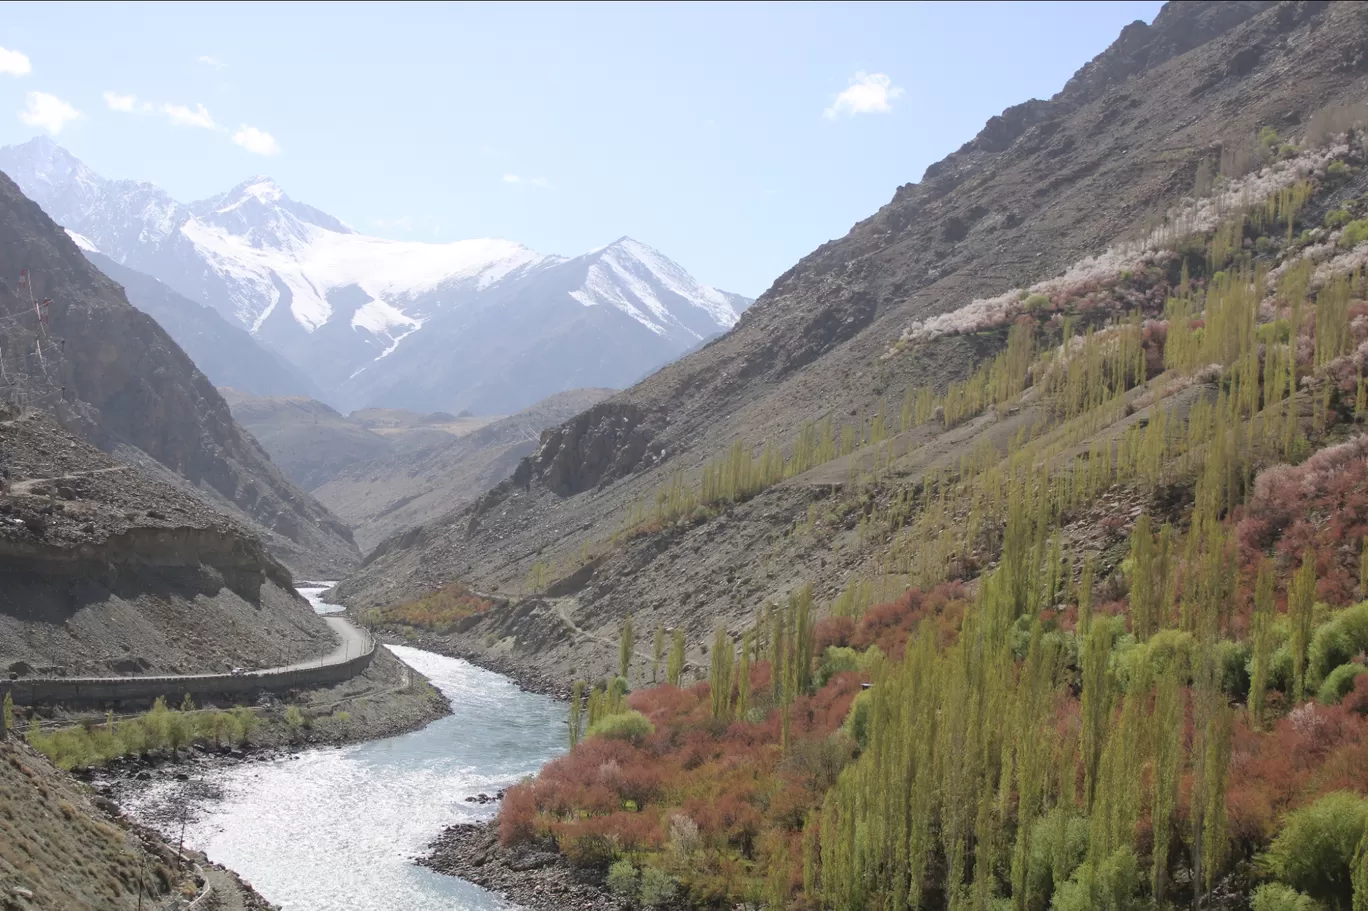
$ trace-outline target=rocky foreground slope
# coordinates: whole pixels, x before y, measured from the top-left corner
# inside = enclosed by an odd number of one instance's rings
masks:
[[[157,673],[223,672],[232,668],[271,666],[326,654],[334,645],[333,633],[293,589],[289,572],[269,554],[247,527],[208,507],[200,498],[114,459],[63,431],[45,411],[0,407],[0,463],[5,473],[0,500],[0,670],[15,674],[91,676]]]
[[[917,333],[930,319],[1054,276],[1113,245],[1146,237],[1185,196],[1209,191],[1213,174],[1241,175],[1267,151],[1257,136],[1304,135],[1325,126],[1312,115],[1362,101],[1368,69],[1368,9],[1354,3],[1169,3],[1150,26],[1137,21],[1049,101],[1030,100],[991,119],[977,137],[895,193],[889,203],[842,238],[824,245],[781,276],[726,336],[543,435],[538,449],[509,479],[473,505],[382,543],[340,590],[349,603],[369,607],[408,597],[459,577],[483,592],[545,590],[550,597],[495,612],[467,629],[468,648],[500,650],[531,664],[595,672],[615,667],[615,630],[629,613],[646,625],[681,625],[699,642],[718,617],[740,618],[808,582],[822,598],[834,598],[849,581],[870,574],[859,509],[836,494],[871,456],[849,455],[759,493],[740,506],[702,511],[687,522],[649,523],[674,490],[697,489],[704,461],[723,458],[732,447],[758,461],[767,442],[789,457],[805,422],[832,421],[839,446],[842,425],[867,440],[874,425],[898,428],[906,391],[922,386],[941,391],[1003,348],[1007,331]],[[896,472],[912,489],[926,469],[948,470],[983,441],[1005,450],[1024,419],[989,415],[943,435],[924,423],[895,442]],[[798,528],[823,527],[826,541],[804,545]]]
[[[9,911],[69,911],[76,908],[115,911],[170,907],[178,895],[184,900],[210,893],[202,907],[264,911],[274,908],[234,874],[187,850],[184,859],[177,857],[176,846],[149,830],[132,824],[109,799],[99,796],[53,767],[43,756],[16,741],[0,738],[0,906]]]
[[[7,178],[0,174],[0,362],[5,400],[30,404],[52,413],[67,430],[127,462],[140,464],[243,519],[289,567],[306,576],[337,574],[359,556],[346,526],[281,475],[257,444],[235,424],[225,402],[205,377],[153,319],[130,306],[120,288],[91,265],[70,238]]]

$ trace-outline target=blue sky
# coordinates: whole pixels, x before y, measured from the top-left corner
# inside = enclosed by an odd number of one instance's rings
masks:
[[[1158,2],[1033,4],[573,5],[114,5],[0,3],[0,145],[47,132],[103,176],[150,179],[184,202],[216,194],[256,173],[271,175],[291,195],[374,235],[438,241],[487,236],[514,239],[542,252],[574,255],[627,234],[656,247],[708,284],[754,296],[816,246],[843,233],[890,199],[894,190],[972,137],[993,113],[1031,97],[1048,97],[1134,19],[1153,20]]]

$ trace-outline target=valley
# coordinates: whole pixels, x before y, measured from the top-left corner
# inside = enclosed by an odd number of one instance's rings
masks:
[[[755,301],[705,285],[658,251],[626,236],[581,256],[543,255],[514,240],[427,241],[366,235],[259,176],[189,205],[150,182],[104,178],[46,135],[0,150],[0,403],[0,750],[0,908],[123,908],[232,894],[225,907],[752,909],[756,911],[1142,911],[1364,911],[1368,892],[1368,6],[1346,2],[1172,2],[1123,28],[1050,96],[1010,106],[860,222],[792,264]],[[913,101],[884,74],[860,72],[819,116],[829,130],[868,124]],[[579,187],[505,170],[503,214],[567,204]]]

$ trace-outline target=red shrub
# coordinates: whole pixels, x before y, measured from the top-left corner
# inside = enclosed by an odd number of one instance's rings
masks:
[[[1345,710],[1363,716],[1368,716],[1368,674],[1360,674],[1355,678],[1353,688],[1345,696],[1341,703]]]
[[[1261,472],[1255,480],[1253,493],[1245,507],[1238,512],[1237,536],[1242,549],[1243,575],[1252,579],[1257,558],[1262,552],[1274,551],[1283,569],[1299,562],[1302,553],[1310,548],[1316,554],[1317,598],[1339,606],[1358,600],[1358,560],[1364,538],[1368,533],[1368,436],[1361,436],[1343,444],[1322,449],[1298,466],[1278,465]]]
[[[834,646],[843,647],[848,646],[855,629],[855,619],[845,616],[834,616],[824,618],[817,623],[814,630],[816,653],[821,654],[827,647]]]
[[[499,835],[501,843],[505,846],[513,846],[533,837],[537,809],[533,791],[535,784],[528,782],[507,789],[499,812]]]
[[[876,644],[888,657],[900,658],[908,638],[924,619],[933,618],[937,620],[941,643],[946,644],[953,641],[968,600],[959,581],[939,584],[928,592],[910,588],[900,599],[871,607],[861,618],[849,643],[860,650]]]

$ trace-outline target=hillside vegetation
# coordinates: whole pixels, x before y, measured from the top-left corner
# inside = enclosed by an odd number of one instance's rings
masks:
[[[780,276],[730,333],[550,431],[510,478],[473,503],[382,542],[338,590],[344,602],[365,610],[421,595],[456,580],[500,596],[553,592],[557,603],[497,609],[461,637],[462,651],[493,653],[551,674],[610,673],[617,660],[607,641],[629,613],[643,626],[683,627],[688,633],[688,663],[707,663],[701,647],[719,618],[736,628],[762,604],[811,584],[817,602],[827,604],[858,583],[889,599],[907,584],[865,536],[850,484],[878,468],[906,488],[956,466],[976,446],[1007,450],[1038,407],[1028,399],[1014,412],[969,414],[987,379],[965,383],[1006,345],[1010,319],[972,332],[942,332],[941,319],[981,320],[985,312],[1019,305],[1019,288],[1038,299],[1080,261],[1144,243],[1185,196],[1211,199],[1214,179],[1242,179],[1268,163],[1258,137],[1265,126],[1300,143],[1315,111],[1364,98],[1368,17],[1357,4],[1183,3],[1166,6],[1151,26],[1136,22],[1052,98],[1009,108],[916,183],[899,187],[884,207]],[[1164,290],[1127,261],[1151,299],[1145,314],[1162,315]],[[1185,410],[1201,393],[1194,386],[1167,404]],[[719,480],[751,489],[736,499],[715,486]],[[1318,201],[1297,232],[1325,217]],[[1059,334],[1032,341],[1030,358]],[[931,420],[939,404],[955,426]]]
[[[448,634],[458,646],[580,681],[570,711],[570,753],[509,793],[499,821],[504,844],[552,847],[632,901],[655,907],[858,909],[1152,908],[1362,909],[1368,901],[1368,487],[1368,154],[1365,149],[1368,10],[1359,4],[1169,3],[1150,26],[1136,22],[1051,99],[1011,107],[876,214],[783,274],[727,336],[552,430],[510,478],[469,507],[381,544],[341,590],[355,607],[384,607],[457,581],[510,600],[463,619]]]
[[[1358,909],[1368,900],[1368,587],[1368,184],[1364,179],[1366,110],[1323,110],[1295,145],[1265,129],[1240,157],[1214,161],[1196,192],[1137,241],[1116,246],[1052,279],[909,327],[884,358],[911,358],[948,335],[997,334],[1002,350],[948,389],[908,388],[903,411],[845,432],[805,428],[790,447],[739,447],[704,467],[694,484],[676,476],[608,548],[703,522],[766,489],[845,460],[841,512],[855,517],[871,577],[851,581],[820,622],[808,588],[742,626],[718,627],[708,654],[709,678],[687,687],[677,654],[666,667],[667,685],[627,695],[625,678],[591,688],[587,711],[572,705],[574,751],[510,794],[501,822],[505,842],[546,837],[582,865],[613,866],[613,879],[649,903],[675,886],[710,908],[748,902],[768,908],[1137,908],[1189,903]],[[918,453],[961,427],[978,427],[949,460],[918,463]],[[637,661],[631,626],[624,628],[619,674]],[[656,633],[651,676],[659,674],[666,634]],[[894,579],[906,593],[879,602]],[[1004,446],[989,431],[1012,428]],[[787,535],[815,533],[801,521]]]

